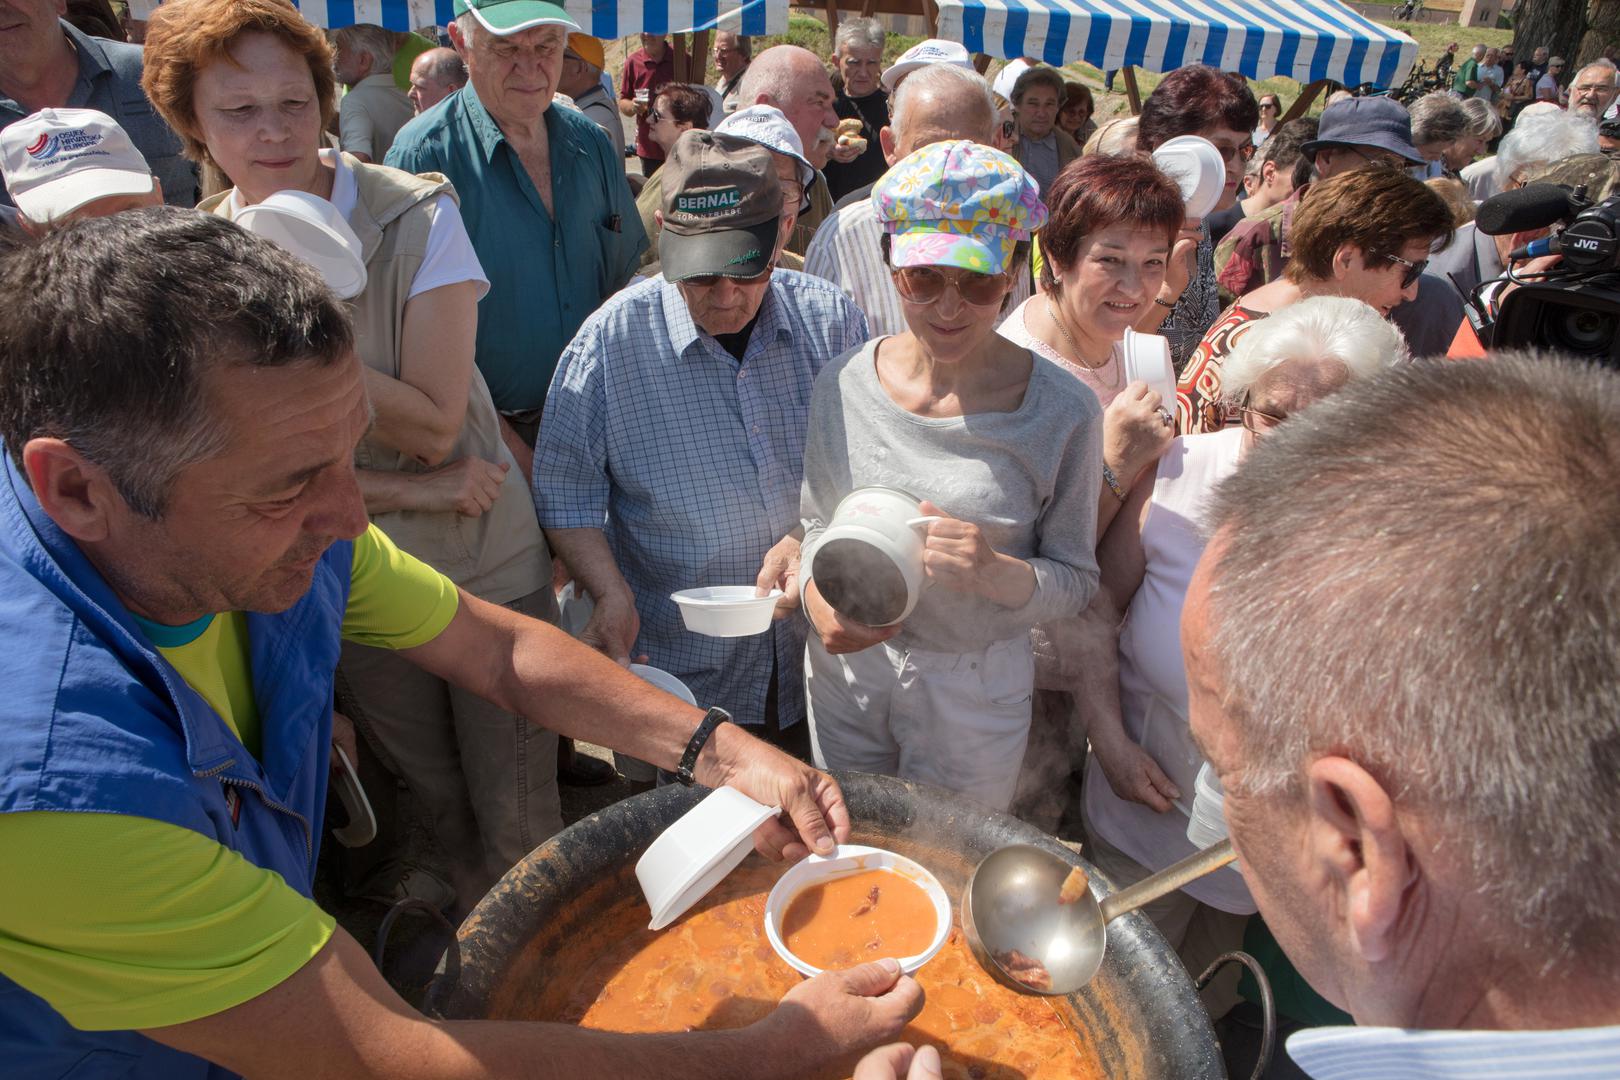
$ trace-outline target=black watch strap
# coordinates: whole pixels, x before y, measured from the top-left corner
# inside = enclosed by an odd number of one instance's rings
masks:
[[[682,785],[691,786],[694,782],[694,770],[699,753],[710,738],[713,732],[719,725],[732,719],[729,713],[718,707],[711,707],[698,726],[690,740],[676,771],[677,778]]]

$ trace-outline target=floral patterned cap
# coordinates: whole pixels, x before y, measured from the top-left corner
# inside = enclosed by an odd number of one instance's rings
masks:
[[[871,197],[880,226],[891,235],[890,260],[894,267],[931,265],[956,267],[989,275],[1007,270],[1015,243],[1026,239],[1046,222],[1047,211],[1040,199],[1038,184],[1010,155],[978,143],[958,140],[929,144],[900,161],[877,182]]]

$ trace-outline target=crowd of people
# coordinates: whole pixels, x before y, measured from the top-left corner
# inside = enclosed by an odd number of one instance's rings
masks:
[[[1399,1060],[1428,1075],[1585,1077],[1620,1073],[1620,667],[1619,371],[1537,352],[1464,362],[1477,286],[1557,259],[1521,250],[1546,230],[1491,237],[1472,222],[1481,199],[1544,181],[1610,193],[1617,68],[1487,49],[1442,60],[1452,87],[1412,103],[1350,95],[1310,117],[1208,65],[1166,72],[1135,117],[1104,118],[1084,81],[1024,57],[987,79],[960,43],[928,39],[896,55],[880,19],[843,19],[826,56],[718,32],[715,86],[676,82],[670,41],[644,33],[613,79],[604,45],[547,0],[458,0],[444,40],[359,25],[323,33],[286,0],[165,0],[133,44],[87,35],[44,0],[0,1],[0,436],[7,452],[0,494],[0,672],[12,694],[0,732],[0,1058],[22,1076],[396,1075],[786,1076],[886,1044],[920,1008],[921,989],[890,960],[807,980],[768,1019],[742,1030],[631,1038],[548,1024],[433,1024],[410,1011],[313,895],[330,772],[358,763],[380,830],[341,861],[346,894],[465,914],[508,869],[563,827],[559,787],[614,778],[570,739],[608,746],[634,791],[669,782],[729,784],[784,812],[754,837],[762,855],[793,860],[850,836],[840,769],[917,779],[1056,832],[1075,791],[1083,856],[1120,888],[1195,852],[1213,819],[1240,861],[1144,909],[1192,973],[1240,946],[1263,958],[1293,1040],[1273,1076],[1369,1077]],[[872,626],[817,579],[815,553],[848,494],[898,490],[919,506],[920,580],[902,618]],[[722,639],[687,632],[671,593],[738,584],[782,592],[767,633]],[[1220,160],[1219,195],[1201,218],[1153,152],[1190,136]],[[884,1045],[859,1064],[857,1080],[940,1076],[934,1050]],[[1220,1032],[1235,1053],[1254,1009],[1227,987]],[[401,782],[435,840],[428,859],[403,836]],[[689,687],[692,707],[629,673],[647,662]]]

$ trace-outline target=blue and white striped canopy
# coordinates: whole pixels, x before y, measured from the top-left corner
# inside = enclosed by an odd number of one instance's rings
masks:
[[[588,34],[607,40],[644,32],[667,33],[722,28],[753,36],[786,32],[789,0],[584,0],[558,0]],[[447,24],[453,19],[452,0],[291,0],[308,21],[317,26],[334,29],[359,23],[369,23],[400,31]],[[130,0],[132,17],[146,19],[161,0]]]
[[[1057,66],[1079,60],[1107,70],[1136,65],[1151,71],[1170,71],[1187,64],[1203,63],[1258,79],[1281,75],[1306,83],[1328,78],[1353,87],[1367,82],[1384,88],[1402,83],[1416,58],[1418,43],[1405,35],[1376,24],[1337,0],[939,0],[938,36],[962,42],[968,50],[1006,59],[1029,55]]]

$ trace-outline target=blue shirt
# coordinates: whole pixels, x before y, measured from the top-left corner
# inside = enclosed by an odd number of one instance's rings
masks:
[[[566,107],[548,107],[544,114],[551,158],[552,205],[560,212],[556,220],[547,212],[520,159],[469,83],[401,128],[385,158],[386,164],[414,173],[442,172],[457,189],[462,218],[491,287],[479,304],[475,359],[499,410],[510,413],[541,408],[562,350],[592,311],[628,281],[648,243],[622,168],[606,135],[587,117]]]
[[[189,209],[200,201],[196,166],[182,156],[182,141],[154,109],[141,87],[142,50],[139,46],[90,37],[63,20],[60,26],[77,54],[78,75],[65,107],[99,110],[112,118],[122,127],[162,185],[165,203]],[[24,118],[33,112],[12,99],[0,96],[0,130]],[[15,205],[9,194],[0,185],[0,203]]]
[[[741,638],[713,638],[687,632],[669,594],[693,587],[754,584],[766,551],[798,526],[803,454],[813,384],[823,365],[867,339],[866,318],[832,285],[795,271],[775,271],[740,362],[696,326],[677,287],[658,277],[615,296],[587,322],[565,352],[547,402],[536,449],[534,491],[542,526],[548,528],[602,528],[635,601],[641,622],[637,651],[687,683],[701,704],[726,707],[741,724],[762,723],[773,658],[778,678],[778,718],[783,728],[803,717],[801,658],[804,628],[802,617],[775,622],[771,633]]]
[[[1288,1055],[1314,1080],[1597,1080],[1611,1080],[1620,1075],[1620,1026],[1577,1029],[1521,1031],[1467,1030],[1407,1030],[1383,1027],[1322,1027],[1297,1032],[1287,1040]]]

